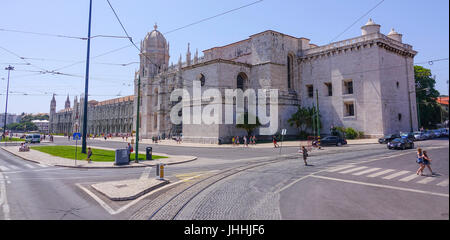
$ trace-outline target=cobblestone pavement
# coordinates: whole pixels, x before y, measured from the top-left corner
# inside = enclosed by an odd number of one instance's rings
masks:
[[[350,151],[339,151],[332,154],[318,154],[307,159],[309,166],[304,166],[303,161],[294,155],[280,160],[263,159],[259,164],[239,162],[241,166],[229,171],[223,170],[217,174],[208,174],[177,186],[151,201],[134,214],[131,219],[153,219],[158,220],[165,219],[188,220],[262,220],[270,219],[274,220],[283,219],[280,209],[280,193],[294,184],[300,179],[305,178],[317,173],[323,172],[337,166],[376,162],[380,160],[394,160],[403,156],[414,154],[415,150],[397,151],[390,151],[375,145],[372,150]],[[428,149],[441,148],[430,143]],[[268,164],[262,164],[264,160]]]

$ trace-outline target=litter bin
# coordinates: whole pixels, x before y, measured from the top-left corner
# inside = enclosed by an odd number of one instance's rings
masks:
[[[152,160],[152,147],[146,147],[146,160]]]

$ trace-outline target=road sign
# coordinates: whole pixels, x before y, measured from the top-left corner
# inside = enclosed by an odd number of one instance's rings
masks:
[[[286,135],[287,131],[287,129],[282,129],[282,130],[281,134],[284,135]]]
[[[73,133],[73,140],[80,140],[81,136],[81,133]]]

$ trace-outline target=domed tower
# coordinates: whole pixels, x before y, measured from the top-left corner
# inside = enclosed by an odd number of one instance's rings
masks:
[[[154,25],[154,30],[147,34],[145,38],[141,44],[141,48],[142,52],[140,55],[140,60],[141,64],[140,69],[143,76],[148,77],[146,76],[152,77],[163,71],[167,69],[169,61],[169,45],[166,40],[162,33],[157,30],[157,24]]]
[[[373,22],[374,21],[370,18],[367,23],[363,26],[361,27],[362,33],[362,35],[366,35],[374,33],[378,33],[380,32],[380,28],[381,26]]]
[[[402,34],[400,34],[397,32],[392,28],[390,32],[389,32],[387,36],[392,39],[397,41],[402,42]]]

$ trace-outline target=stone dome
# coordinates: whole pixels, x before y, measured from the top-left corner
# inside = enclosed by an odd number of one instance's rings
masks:
[[[392,28],[390,32],[389,31],[388,36],[391,35],[399,34],[393,29],[395,28]]]
[[[162,33],[157,30],[157,26],[155,23],[154,28],[154,30],[147,34],[143,42],[144,46],[144,49],[166,49],[167,45],[167,42],[165,38]]]

